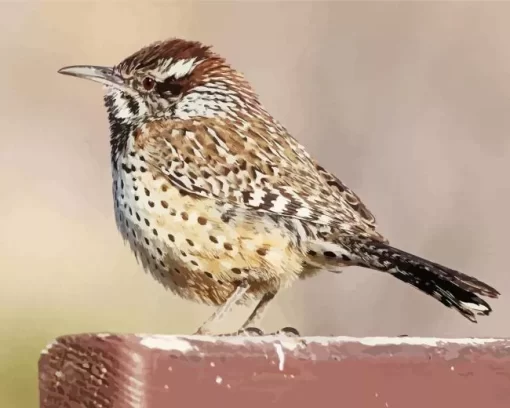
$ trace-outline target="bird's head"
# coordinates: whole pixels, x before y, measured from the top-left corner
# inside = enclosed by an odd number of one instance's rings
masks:
[[[157,42],[143,48],[112,67],[84,65],[70,66],[60,69],[59,73],[87,79],[101,83],[106,87],[105,104],[109,112],[110,122],[134,124],[157,118],[182,119],[225,117],[232,115],[240,116],[258,104],[257,97],[250,86],[239,72],[230,67],[223,58],[211,51],[209,47],[200,43],[178,39],[172,39],[167,41]]]

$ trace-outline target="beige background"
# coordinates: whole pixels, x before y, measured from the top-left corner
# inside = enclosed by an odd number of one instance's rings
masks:
[[[475,325],[420,292],[385,275],[353,267],[341,276],[329,274],[301,283],[280,296],[265,321],[267,330],[293,324],[306,334],[461,336],[509,336],[510,278],[508,267],[510,136],[510,3],[413,3],[240,3],[148,4],[73,2],[0,3],[0,142],[0,227],[0,271],[0,407],[36,407],[36,362],[39,351],[54,335],[85,331],[113,331],[190,333],[212,310],[174,298],[143,273],[118,234],[114,224],[110,182],[108,129],[99,86],[56,74],[58,67],[73,64],[113,64],[150,41],[176,36],[208,42],[248,76],[267,106],[318,159],[358,192],[377,216],[381,228],[396,245],[485,279],[503,292],[503,299],[493,302],[494,314]],[[231,328],[238,320],[229,320],[225,327]]]

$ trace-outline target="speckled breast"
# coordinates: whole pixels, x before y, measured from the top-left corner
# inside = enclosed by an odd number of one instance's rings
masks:
[[[250,284],[249,294],[256,297],[269,290],[276,291],[282,286],[297,278],[302,268],[302,253],[292,243],[292,235],[272,219],[261,214],[256,215],[237,210],[214,200],[193,196],[179,191],[161,174],[154,174],[142,153],[128,152],[117,160],[117,169],[113,171],[113,186],[116,220],[119,229],[146,270],[167,288],[184,298],[209,304],[221,304],[227,299],[241,280],[248,280]]]

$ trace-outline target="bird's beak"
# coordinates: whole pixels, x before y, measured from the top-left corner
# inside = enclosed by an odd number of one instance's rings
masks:
[[[69,66],[61,68],[58,73],[77,77],[86,79],[101,83],[105,85],[120,88],[124,88],[125,86],[124,82],[120,76],[115,74],[112,68],[108,67],[99,66],[81,65],[77,65],[73,66]]]

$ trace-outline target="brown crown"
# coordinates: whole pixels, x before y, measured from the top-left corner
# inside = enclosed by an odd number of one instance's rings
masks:
[[[195,58],[198,60],[211,58],[221,60],[223,59],[209,49],[212,48],[197,41],[190,41],[174,38],[164,41],[159,41],[146,46],[124,59],[117,67],[120,71],[129,72],[136,69],[151,68],[155,66],[159,61],[171,58],[175,60]]]

